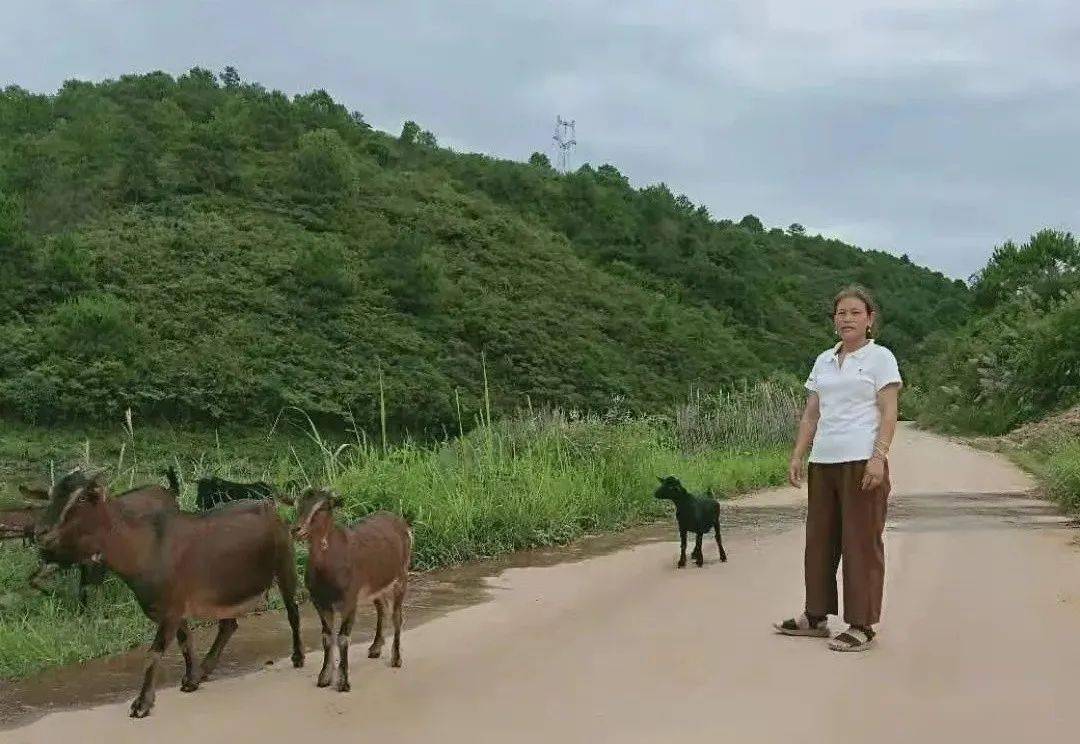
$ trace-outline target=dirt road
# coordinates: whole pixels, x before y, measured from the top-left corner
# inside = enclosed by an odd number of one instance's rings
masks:
[[[1021,495],[1034,484],[1004,460],[903,428],[894,449],[895,496],[890,507],[886,608],[878,647],[867,654],[835,654],[821,641],[772,635],[770,621],[795,611],[801,602],[802,495],[790,489],[767,492],[725,506],[727,564],[719,564],[712,545],[704,568],[675,571],[672,536],[599,557],[552,567],[509,569],[492,582],[493,599],[446,615],[405,633],[403,670],[364,659],[361,645],[355,649],[351,694],[315,689],[316,653],[299,672],[285,665],[249,675],[212,681],[192,696],[162,688],[153,717],[140,722],[126,718],[127,702],[50,715],[25,727],[0,733],[0,740],[16,742],[264,742],[322,740],[422,742],[665,742],[677,740],[723,742],[1035,742],[1068,741],[1080,727],[1080,550],[1065,520],[1047,505]],[[353,641],[367,644],[366,627]]]

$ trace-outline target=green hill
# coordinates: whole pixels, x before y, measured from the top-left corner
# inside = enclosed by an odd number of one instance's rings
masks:
[[[286,406],[300,407],[321,424],[378,423],[381,382],[391,427],[429,435],[453,429],[479,409],[485,365],[496,408],[555,402],[569,407],[604,409],[616,398],[635,410],[651,410],[697,386],[713,388],[771,375],[803,374],[814,354],[829,342],[828,299],[844,282],[859,281],[877,292],[885,312],[885,340],[903,359],[930,331],[955,328],[968,317],[969,292],[964,285],[895,257],[804,234],[800,227],[766,230],[754,216],[720,221],[663,185],[637,190],[611,165],[559,174],[538,154],[524,164],[450,152],[410,121],[397,138],[374,130],[321,91],[292,98],[240,80],[231,68],[220,76],[196,68],[178,79],[159,72],[96,84],[70,81],[52,96],[8,87],[0,100],[0,415],[40,424],[117,422],[129,406],[143,419],[266,425]]]

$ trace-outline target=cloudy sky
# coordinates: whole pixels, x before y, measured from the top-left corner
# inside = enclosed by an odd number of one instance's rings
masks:
[[[612,163],[639,185],[662,181],[723,217],[755,213],[769,226],[801,222],[808,229],[899,254],[963,279],[981,266],[995,245],[1008,238],[1021,240],[1040,227],[1080,228],[1080,188],[1080,7],[1066,0],[1012,2],[937,0],[750,0],[699,2],[616,0],[427,2],[305,1],[156,2],[8,0],[0,33],[0,82],[53,92],[68,77],[94,80],[158,68],[177,74],[196,64],[216,70],[232,63],[246,79],[293,93],[321,87],[379,128],[395,132],[411,117],[453,147],[524,160],[535,149],[550,151],[556,114],[577,120],[577,162]]]

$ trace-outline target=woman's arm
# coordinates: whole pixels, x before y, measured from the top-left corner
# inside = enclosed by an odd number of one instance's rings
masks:
[[[801,487],[804,473],[804,459],[813,441],[820,416],[820,405],[817,393],[811,392],[808,397],[800,422],[796,439],[789,466],[789,481],[793,487]]]
[[[871,490],[881,485],[884,479],[884,466],[895,432],[898,416],[898,402],[899,384],[893,383],[885,386],[878,392],[876,401],[880,416],[880,421],[877,439],[874,445],[874,452],[867,464],[862,484],[863,490]]]

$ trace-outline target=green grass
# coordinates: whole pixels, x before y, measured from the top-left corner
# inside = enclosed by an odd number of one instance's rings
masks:
[[[1065,508],[1071,511],[1080,510],[1080,442],[1073,440],[1060,440],[1037,443],[1013,453],[1014,458],[1023,467],[1036,476],[1045,487],[1048,494]]]
[[[558,410],[525,411],[515,418],[488,423],[485,415],[470,433],[438,444],[385,446],[358,436],[348,442],[328,440],[315,429],[232,437],[227,447],[208,435],[127,427],[118,434],[86,436],[86,432],[21,432],[23,443],[48,444],[60,459],[83,456],[89,439],[91,460],[110,464],[121,485],[151,479],[169,461],[181,463],[186,479],[183,503],[191,504],[194,478],[211,463],[225,473],[265,477],[279,484],[296,478],[330,484],[343,495],[342,520],[351,522],[381,507],[406,515],[413,523],[416,541],[413,567],[421,570],[535,546],[561,544],[588,533],[619,529],[669,514],[670,509],[652,497],[657,476],[675,474],[693,491],[709,490],[721,498],[782,482],[797,399],[774,385],[762,385],[719,396],[697,396],[667,416],[641,417],[615,411],[593,416]],[[126,588],[112,575],[101,590],[91,590],[88,610],[80,613],[75,600],[75,578],[70,572],[55,580],[53,596],[40,595],[25,585],[37,563],[31,550],[14,543],[0,545],[0,679],[24,676],[47,667],[89,659],[148,642],[152,630]],[[0,438],[0,460],[10,456],[16,437]],[[131,452],[137,453],[139,465],[132,465]]]
[[[66,572],[54,581],[52,595],[43,595],[28,588],[25,580],[38,566],[35,553],[15,543],[0,543],[0,679],[22,676],[47,667],[89,659],[138,645],[149,640],[151,626],[142,614],[131,593],[115,576],[109,576],[104,586],[90,591],[87,611],[81,612],[77,604],[76,591],[77,580],[75,571]]]

